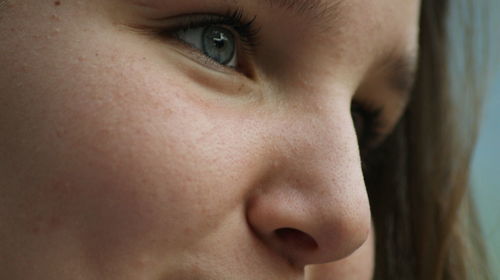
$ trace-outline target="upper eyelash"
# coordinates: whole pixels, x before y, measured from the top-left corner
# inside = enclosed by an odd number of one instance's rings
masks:
[[[351,111],[356,110],[361,113],[364,120],[367,123],[366,130],[362,132],[362,139],[360,139],[360,144],[362,149],[371,149],[370,144],[374,141],[378,139],[382,136],[381,129],[384,124],[382,119],[382,115],[383,109],[378,107],[373,106],[365,103],[359,102],[353,102],[351,106]]]
[[[229,10],[224,15],[216,14],[192,14],[181,16],[183,22],[167,29],[163,29],[159,32],[161,36],[172,36],[172,34],[180,30],[185,30],[207,26],[212,25],[216,25],[227,26],[234,30],[237,34],[239,39],[242,43],[243,49],[248,52],[253,52],[258,44],[258,37],[260,30],[255,24],[256,16],[249,18],[246,17],[244,11],[241,9]]]

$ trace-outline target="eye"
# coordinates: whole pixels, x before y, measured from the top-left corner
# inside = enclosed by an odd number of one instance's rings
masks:
[[[251,77],[253,72],[249,64],[253,52],[257,47],[259,28],[256,27],[255,21],[256,17],[250,18],[245,15],[243,10],[239,9],[235,11],[229,11],[225,14],[192,14],[177,16],[173,18],[166,19],[167,22],[171,22],[170,27],[162,29],[157,32],[160,37],[172,39],[180,42],[206,57],[209,61],[205,60],[199,61],[203,64],[207,65],[207,63],[231,69]]]
[[[230,29],[222,26],[209,25],[204,27],[188,28],[183,29],[175,33],[175,36],[180,40],[188,44],[198,50],[211,59],[220,64],[225,66],[234,68],[237,67],[237,42],[235,41],[235,37]]]
[[[382,124],[382,111],[380,108],[374,107],[358,102],[353,102],[351,106],[351,114],[356,132],[360,148],[362,151],[371,149],[374,145],[382,136],[380,132],[380,128]]]

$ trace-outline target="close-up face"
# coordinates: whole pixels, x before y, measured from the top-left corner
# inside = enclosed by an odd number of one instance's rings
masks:
[[[371,279],[374,267],[375,239],[361,161],[362,152],[376,148],[396,125],[407,106],[418,51],[417,43],[420,2],[416,0],[307,0],[6,0],[0,7],[0,279],[187,279]]]

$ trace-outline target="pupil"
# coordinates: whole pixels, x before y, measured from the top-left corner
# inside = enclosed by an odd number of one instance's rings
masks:
[[[215,35],[213,39],[214,45],[215,47],[219,48],[219,49],[224,47],[227,40],[227,38],[225,38],[224,34],[220,33],[216,33],[213,35]]]
[[[235,48],[236,48],[232,32],[223,27],[215,26],[209,26],[204,30],[203,37],[203,50],[206,55],[214,60],[219,63],[224,65],[228,63],[232,60],[235,53]]]

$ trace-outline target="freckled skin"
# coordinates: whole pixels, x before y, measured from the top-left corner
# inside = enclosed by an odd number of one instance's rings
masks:
[[[254,62],[263,69],[258,82],[230,72],[219,72],[204,66],[165,41],[155,40],[129,27],[147,21],[149,10],[125,0],[12,0],[0,13],[0,66],[0,86],[0,279],[240,279],[370,279],[373,266],[373,237],[369,205],[360,165],[358,145],[350,113],[350,103],[365,74],[381,50],[394,46],[404,48],[415,43],[418,3],[387,0],[369,4],[364,0],[354,0],[345,8],[346,26],[337,41],[346,43],[333,48],[328,36],[310,34],[313,51],[304,45],[281,45],[275,59]],[[381,93],[364,96],[392,108],[387,116],[394,124],[403,108],[402,101]],[[183,4],[171,0],[161,14],[175,15],[200,1],[190,0]],[[273,24],[273,14],[249,3],[251,13],[260,13],[261,25]],[[284,34],[263,34],[268,39]],[[341,59],[332,51],[342,49]],[[273,25],[270,32],[288,22]],[[370,29],[377,23],[377,36]],[[295,57],[289,61],[279,57]]]

